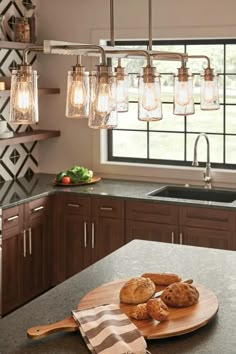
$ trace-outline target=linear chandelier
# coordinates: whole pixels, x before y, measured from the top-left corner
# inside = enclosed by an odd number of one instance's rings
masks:
[[[204,55],[190,55],[183,53],[152,51],[152,0],[148,0],[149,18],[149,44],[147,50],[141,50],[115,47],[114,30],[114,0],[110,0],[110,20],[111,46],[102,46],[91,44],[74,43],[57,41],[44,41],[43,46],[28,46],[23,53],[23,62],[18,68],[12,72],[10,109],[9,122],[15,124],[33,124],[38,122],[38,91],[37,84],[38,76],[36,71],[28,63],[27,58],[30,51],[39,51],[47,54],[72,55],[76,56],[76,63],[68,73],[67,84],[66,117],[78,119],[88,118],[88,127],[98,129],[109,129],[117,127],[118,121],[118,113],[127,112],[129,103],[128,90],[128,77],[122,64],[122,58],[128,58],[135,59],[141,57],[146,57],[146,65],[138,78],[138,120],[143,121],[160,121],[163,117],[162,108],[160,76],[153,64],[154,60],[180,61],[181,65],[174,77],[173,111],[174,115],[190,115],[195,113],[193,94],[193,81],[187,65],[188,59],[203,59],[208,64],[201,75],[201,97],[200,106],[202,110],[215,110],[220,109],[218,85],[218,78],[210,64],[210,59]],[[100,58],[100,62],[97,66],[96,70],[89,73],[85,71],[85,67],[80,64],[82,56],[96,56]],[[118,64],[114,71],[108,63],[109,58],[118,58]]]

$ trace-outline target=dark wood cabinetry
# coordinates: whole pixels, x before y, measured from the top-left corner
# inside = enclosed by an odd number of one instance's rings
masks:
[[[178,236],[178,207],[168,204],[161,204],[142,202],[126,201],[126,242],[130,241],[134,239],[139,239],[175,243]]]
[[[50,252],[49,225],[49,198],[39,198],[37,200],[11,208],[3,210],[3,221],[2,262],[2,311],[4,315],[13,309],[30,300],[50,287],[51,280],[50,277],[50,263],[48,256]]]
[[[54,233],[54,260],[55,258],[53,273],[53,286],[61,282],[120,247],[124,244],[124,201],[110,198],[93,198],[80,196],[71,194],[72,195],[61,195],[55,196],[57,207],[54,212],[54,224],[59,224],[58,232]]]

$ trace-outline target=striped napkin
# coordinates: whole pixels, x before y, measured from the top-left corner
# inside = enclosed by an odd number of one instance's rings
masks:
[[[146,353],[147,344],[144,338],[136,327],[129,319],[126,314],[122,313],[118,304],[109,304],[83,310],[72,310],[72,316],[78,324],[81,333],[89,350],[94,354],[123,354],[127,353],[131,354],[136,353],[142,354]]]

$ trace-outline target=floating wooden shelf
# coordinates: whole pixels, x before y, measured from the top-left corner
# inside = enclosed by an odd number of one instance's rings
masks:
[[[33,130],[35,131],[19,133],[15,133],[13,137],[4,139],[0,139],[0,147],[9,145],[13,145],[35,141],[45,140],[50,138],[57,137],[61,135],[60,131],[44,130]]]
[[[58,94],[60,93],[60,89],[58,88],[39,88],[38,91],[39,96],[43,95],[54,94]],[[0,97],[6,97],[10,96],[10,89],[5,89],[7,90],[0,90]]]
[[[10,41],[0,41],[0,49],[9,49],[18,50],[22,50],[29,46],[36,45],[32,43],[26,43]]]

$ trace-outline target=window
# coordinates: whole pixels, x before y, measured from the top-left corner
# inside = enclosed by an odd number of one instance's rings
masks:
[[[161,74],[163,117],[162,121],[152,122],[142,122],[137,120],[137,77],[142,67],[146,65],[146,59],[123,59],[122,64],[129,73],[130,91],[130,102],[129,113],[119,113],[118,127],[108,132],[108,161],[151,164],[191,166],[193,158],[194,142],[200,132],[206,132],[210,141],[210,158],[212,166],[217,168],[236,169],[236,40],[182,40],[180,41],[153,41],[153,50],[159,50],[177,52],[186,52],[190,54],[203,54],[209,56],[212,66],[219,75],[220,103],[220,109],[216,111],[200,111],[200,74],[204,60],[189,59],[189,67],[194,75],[194,88],[195,114],[188,116],[179,116],[173,115],[173,75],[180,66],[180,62],[155,61],[156,70]],[[129,46],[133,48],[146,49],[148,43],[139,41],[125,42],[116,42],[116,46]],[[205,141],[199,142],[198,149],[198,159],[201,165],[205,165],[206,157],[206,150]],[[117,66],[117,61],[113,58],[112,66]]]

